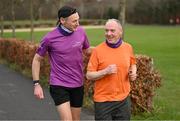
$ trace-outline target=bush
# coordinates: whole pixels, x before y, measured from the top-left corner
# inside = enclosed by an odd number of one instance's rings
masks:
[[[159,73],[154,67],[152,58],[144,55],[136,55],[137,63],[137,72],[138,76],[136,81],[131,81],[131,92],[130,94],[132,102],[132,112],[135,114],[139,112],[151,112],[153,108],[153,98],[155,94],[155,89],[161,86],[161,77]],[[36,44],[21,40],[13,39],[4,39],[0,38],[0,58],[7,60],[9,63],[18,65],[20,71],[27,70],[29,71],[27,72],[31,72],[31,68],[32,60],[38,45]],[[93,81],[90,81],[85,78],[87,77],[84,77],[85,81],[84,85],[85,87],[85,95],[84,106],[89,108],[93,108],[93,103],[92,99],[93,91]],[[43,81],[40,82],[46,85],[47,85],[47,81],[49,74],[49,67],[48,56],[44,58],[41,64],[41,69],[40,76]],[[86,69],[87,65],[90,55],[88,56],[84,56],[84,73],[86,73]]]

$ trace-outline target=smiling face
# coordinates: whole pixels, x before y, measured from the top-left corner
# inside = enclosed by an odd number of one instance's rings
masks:
[[[112,19],[111,19],[107,21],[105,27],[105,36],[109,43],[116,43],[122,36],[123,31],[122,30],[122,26],[116,21]]]
[[[61,18],[60,21],[62,25],[71,31],[75,31],[76,29],[79,25],[79,16],[77,12],[75,13],[70,16],[66,18]]]

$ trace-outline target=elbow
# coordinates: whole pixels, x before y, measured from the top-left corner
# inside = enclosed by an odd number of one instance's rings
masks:
[[[89,74],[87,72],[86,76],[87,80],[91,80],[91,78]]]
[[[87,72],[86,75],[87,80],[94,80],[93,76],[91,72]]]

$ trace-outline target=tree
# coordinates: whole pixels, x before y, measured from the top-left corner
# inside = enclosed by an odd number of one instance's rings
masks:
[[[11,24],[12,28],[12,37],[15,38],[16,37],[15,32],[15,27],[16,29],[15,24],[16,17],[15,12],[15,8],[16,6],[21,4],[23,1],[24,0],[11,0],[11,14],[12,20],[11,18],[12,22],[12,26]]]
[[[30,40],[33,41],[34,39],[33,35],[34,29],[34,23],[32,22],[34,22],[33,9],[33,0],[30,0],[30,10],[31,24],[31,30],[30,34],[31,32],[30,36]]]
[[[15,2],[17,1],[13,0],[11,2],[12,7],[11,5],[11,7],[12,21],[12,36],[14,39],[15,35],[15,5],[16,3]]]
[[[143,24],[151,24],[153,21],[154,9],[155,7],[153,6],[155,6],[152,0],[147,0],[149,1],[145,0],[139,0],[139,2],[138,0],[134,9],[134,18],[136,22],[136,23]]]
[[[123,29],[123,39],[124,37],[124,31],[125,33],[124,29],[125,30],[124,26],[125,22],[125,16],[126,4],[126,0],[120,0],[119,3],[119,11],[120,11],[119,15],[119,19],[122,25]]]
[[[33,11],[34,15],[34,18],[35,20],[42,19],[42,6],[44,5],[45,1],[46,0],[37,0],[33,3],[33,7],[34,13]]]
[[[57,10],[63,6],[64,5],[64,1],[66,0],[51,0],[52,4],[57,8]]]
[[[1,36],[0,37],[3,37],[3,35],[4,23],[3,24],[4,19],[3,16],[0,16],[1,26]]]
[[[80,0],[80,9],[79,7],[80,11],[81,18],[84,18],[84,5],[85,7],[84,3],[85,4],[83,0]]]

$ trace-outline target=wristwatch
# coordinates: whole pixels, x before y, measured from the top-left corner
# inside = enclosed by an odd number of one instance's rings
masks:
[[[39,83],[40,85],[39,80],[34,80],[33,83],[34,86],[39,85]]]

